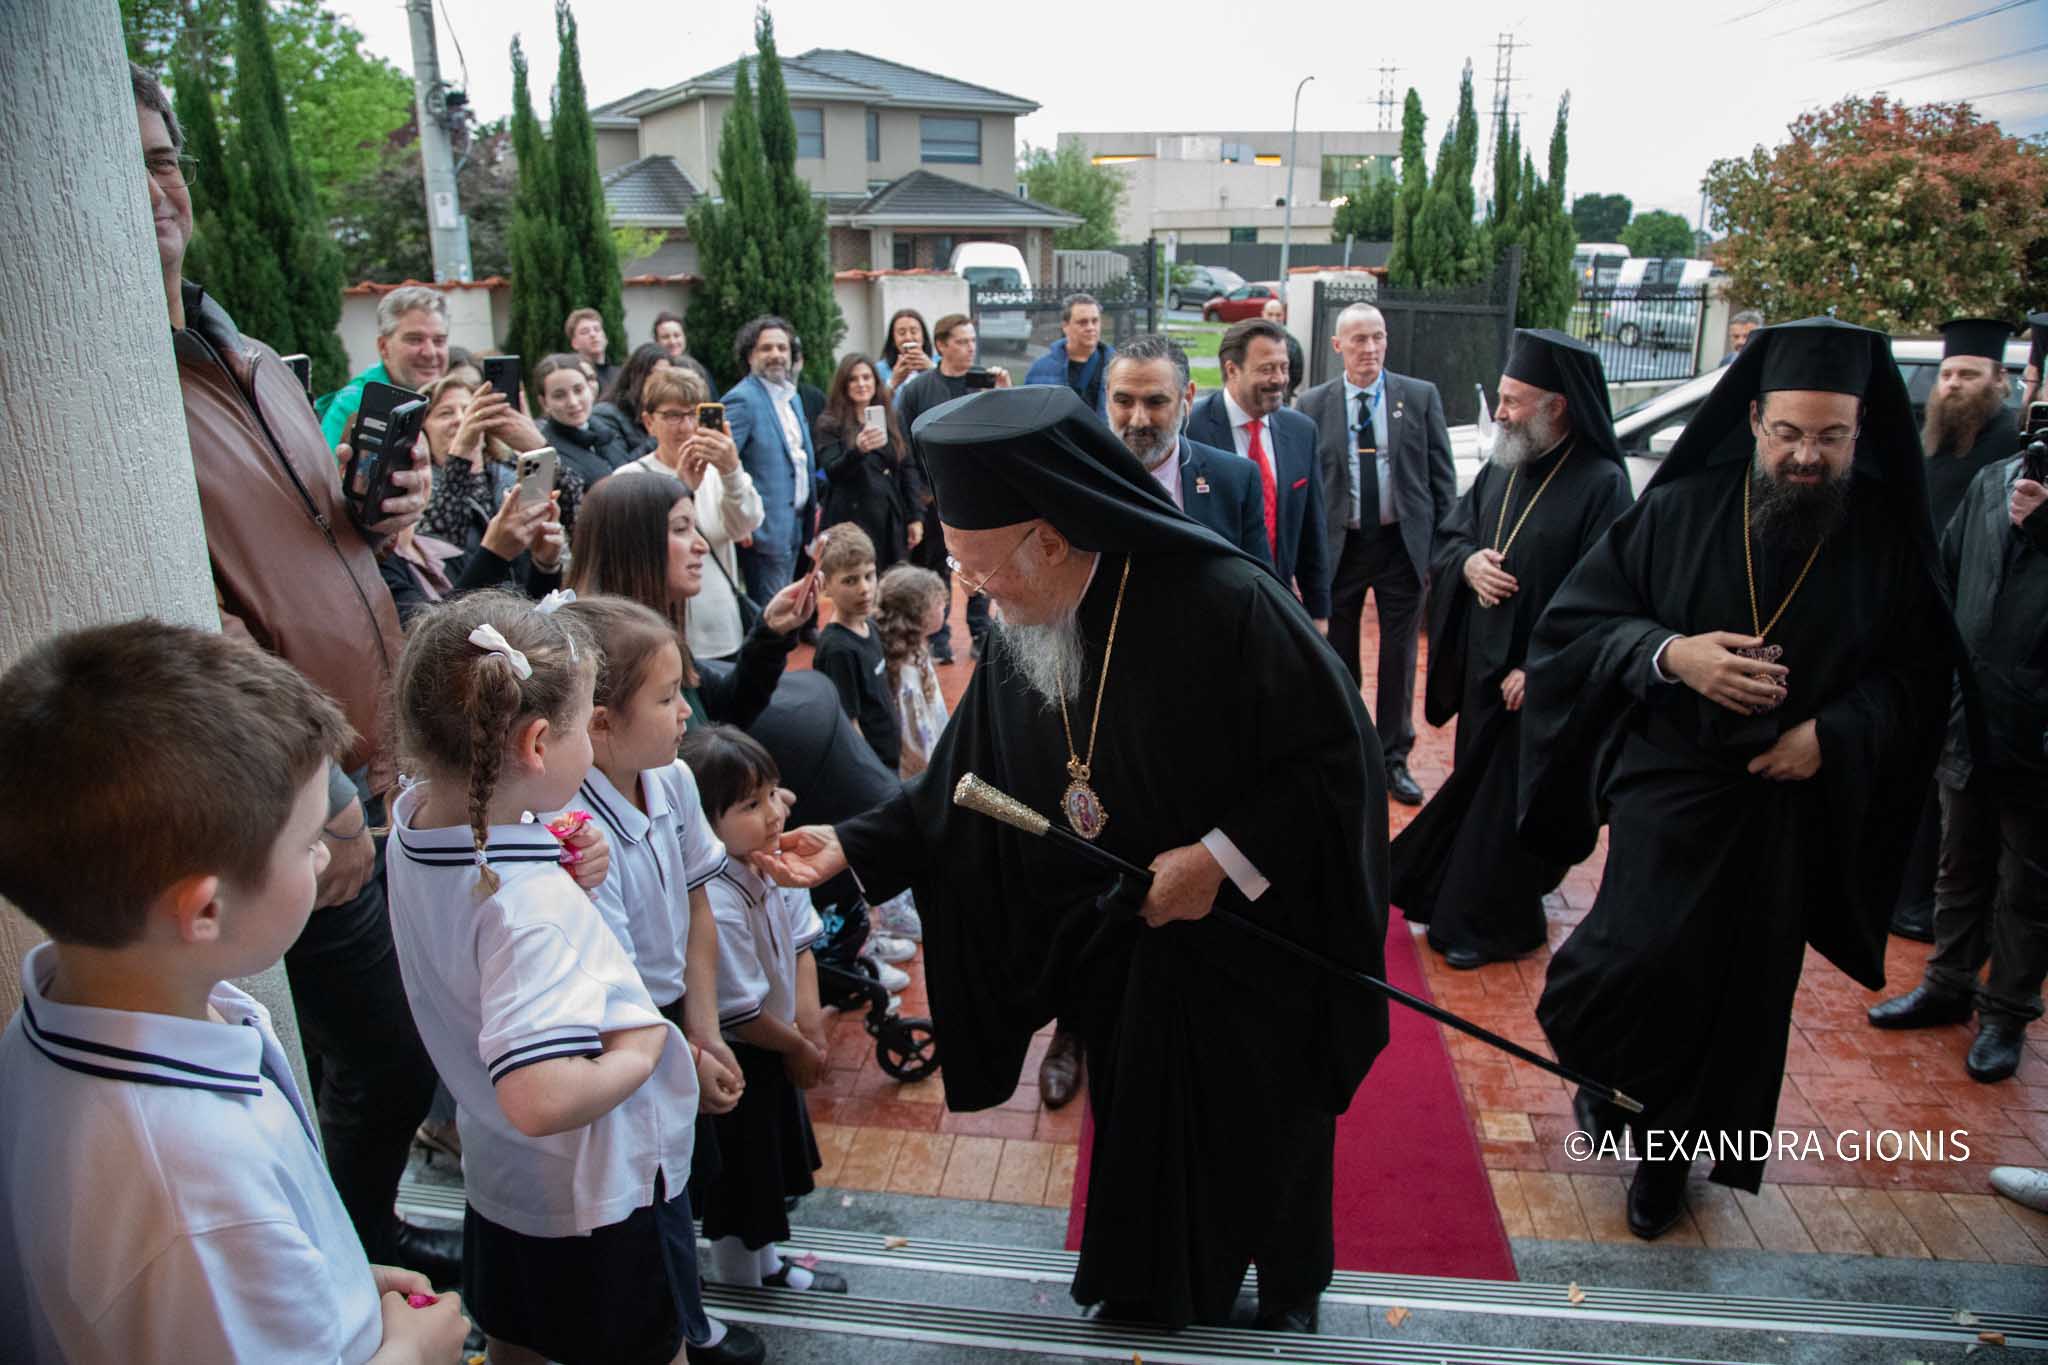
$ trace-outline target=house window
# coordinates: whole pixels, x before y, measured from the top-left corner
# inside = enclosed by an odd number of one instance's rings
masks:
[[[881,160],[879,115],[877,111],[869,110],[866,114],[866,150],[867,160],[872,163]]]
[[[1320,201],[1327,203],[1339,196],[1356,198],[1379,176],[1392,174],[1392,156],[1370,156],[1324,155],[1321,159]]]
[[[921,117],[921,160],[926,163],[959,164],[981,164],[981,124],[978,118],[935,117]]]
[[[799,159],[823,159],[825,155],[825,145],[823,111],[817,108],[793,108],[792,113],[797,135],[797,155]]]
[[[893,243],[893,269],[908,270],[916,267],[915,255],[916,237],[897,235]]]
[[[1258,227],[1252,227],[1233,227],[1229,229],[1229,242],[1234,243],[1256,243],[1258,239]]]

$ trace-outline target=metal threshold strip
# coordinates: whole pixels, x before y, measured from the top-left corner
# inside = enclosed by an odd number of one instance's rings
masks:
[[[1582,1301],[1571,1304],[1567,1285],[1338,1271],[1324,1297],[1329,1302],[1489,1315],[1618,1322],[1671,1326],[1975,1343],[1982,1331],[2003,1333],[2010,1348],[2048,1348],[2048,1316],[1977,1310],[1959,1322],[1956,1307],[1729,1295],[1581,1285]],[[787,1246],[836,1263],[887,1266],[947,1274],[1068,1284],[1074,1275],[1076,1256],[1066,1251],[962,1243],[922,1238],[906,1227],[907,1245],[889,1250],[878,1233],[795,1226]],[[464,1208],[460,1187],[424,1185],[407,1180],[400,1185],[400,1212],[460,1220]]]
[[[1194,1365],[1222,1361],[1281,1361],[1333,1365],[1584,1365],[1594,1361],[1619,1365],[1711,1365],[1702,1361],[1631,1355],[1590,1355],[1586,1352],[1305,1335],[1222,1328],[1189,1328],[1178,1332],[1065,1317],[766,1289],[744,1289],[705,1284],[704,1306],[721,1318],[754,1324],[935,1345],[1052,1353],[1085,1358],[1146,1361],[1152,1365]]]

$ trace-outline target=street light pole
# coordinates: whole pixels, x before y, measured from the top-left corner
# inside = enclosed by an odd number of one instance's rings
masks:
[[[1291,231],[1293,184],[1298,123],[1299,101],[1302,89],[1315,78],[1311,75],[1303,77],[1295,90],[1288,148],[1288,168],[1283,216],[1283,236],[1279,286],[1284,300],[1286,295],[1291,243]]]

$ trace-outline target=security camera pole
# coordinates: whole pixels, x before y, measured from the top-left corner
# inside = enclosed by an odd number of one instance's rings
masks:
[[[431,0],[407,0],[415,73],[416,110],[428,210],[430,241],[436,281],[469,281],[472,275],[467,222],[460,209],[454,156],[450,140],[451,104],[461,107],[460,92],[451,92],[441,78]]]

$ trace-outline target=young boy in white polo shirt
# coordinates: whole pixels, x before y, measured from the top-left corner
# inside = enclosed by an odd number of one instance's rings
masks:
[[[262,1005],[226,981],[272,967],[306,924],[326,856],[327,764],[348,734],[337,708],[284,661],[216,634],[140,620],[63,635],[34,648],[0,680],[0,891],[51,936],[22,961],[23,1006],[0,1037],[0,1335],[9,1358],[45,1361],[203,1360],[441,1362],[456,1360],[468,1329],[456,1295],[434,1296],[423,1275],[369,1264],[325,1167],[312,1119]]]

